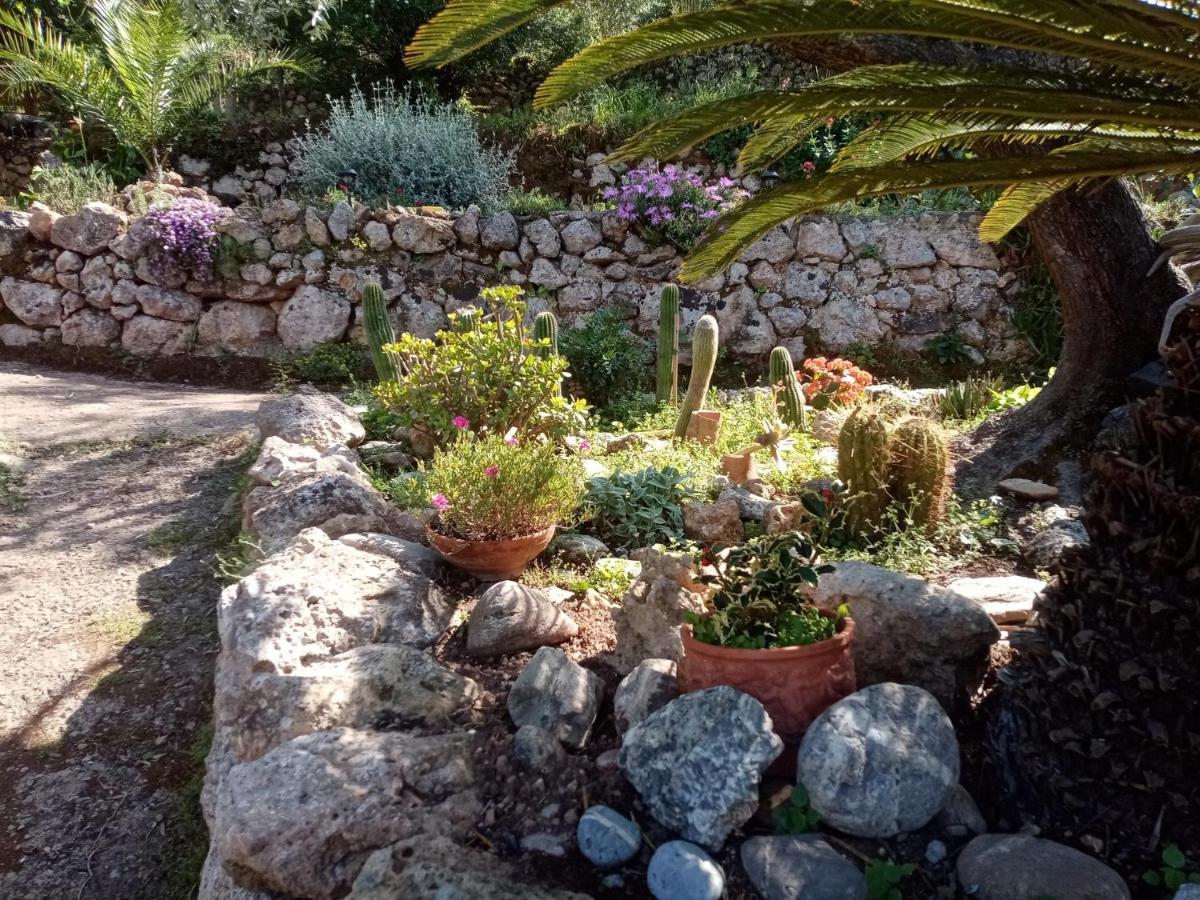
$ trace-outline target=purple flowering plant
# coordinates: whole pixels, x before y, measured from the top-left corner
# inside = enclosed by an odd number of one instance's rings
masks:
[[[211,279],[218,240],[215,225],[221,216],[221,208],[199,199],[183,197],[175,200],[170,205],[153,207],[137,222],[138,239],[150,248],[151,271],[158,277],[174,277],[189,271],[201,279]]]
[[[614,205],[617,216],[657,242],[667,241],[684,250],[691,250],[713,221],[749,197],[747,192],[738,188],[736,182],[726,177],[706,182],[699,174],[686,171],[675,165],[667,165],[660,170],[655,166],[632,169],[624,174],[618,186],[607,188],[601,196]]]

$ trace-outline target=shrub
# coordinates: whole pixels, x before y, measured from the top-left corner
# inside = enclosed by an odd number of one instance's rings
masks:
[[[616,310],[602,309],[591,316],[583,327],[566,330],[560,336],[560,351],[570,364],[570,373],[579,383],[585,395],[596,405],[606,406],[637,392],[646,385],[649,350],[645,341],[634,334]]]
[[[370,99],[355,85],[346,99],[330,99],[330,119],[320,130],[310,130],[302,137],[294,176],[299,187],[310,196],[321,197],[341,180],[337,173],[351,168],[357,173],[353,187],[355,194],[367,203],[382,204],[399,194],[414,202],[459,209],[474,203],[490,211],[503,206],[513,158],[481,142],[475,123],[465,111],[397,90],[390,81],[373,87]]]
[[[969,378],[948,385],[939,400],[939,408],[943,417],[949,419],[967,420],[972,419],[988,409],[994,397],[1003,387],[1003,382],[997,378]]]
[[[474,329],[441,331],[433,341],[405,333],[389,349],[398,355],[403,372],[397,380],[376,386],[376,395],[396,415],[402,424],[428,433],[439,445],[449,443],[462,429],[506,435],[514,429],[522,440],[543,435],[559,440],[582,431],[586,423],[586,403],[563,399],[558,393],[567,362],[560,356],[534,353],[538,346],[522,325],[526,308],[520,287],[487,288],[481,295],[491,314]]]
[[[95,201],[114,204],[119,200],[114,182],[106,169],[99,162],[80,166],[66,164],[53,168],[38,167],[33,170],[28,190],[21,198],[31,203],[40,201],[57,212],[66,215],[76,214],[87,203]]]
[[[925,344],[925,351],[934,358],[940,366],[954,366],[972,361],[973,351],[960,335],[952,334],[943,334],[932,338]]]
[[[279,359],[275,365],[279,380],[284,383],[295,382],[310,383],[318,385],[339,385],[352,383],[357,379],[364,379],[370,374],[363,349],[357,345],[348,343],[328,343],[320,345],[309,351],[293,353]]]
[[[749,195],[738,188],[733,180],[725,177],[707,183],[697,174],[687,172],[673,165],[668,165],[659,171],[654,167],[632,169],[623,175],[619,186],[606,189],[602,194],[605,199],[614,203],[618,218],[635,226],[650,238],[659,242],[668,241],[683,249],[691,249],[712,221],[745,199]]]
[[[659,468],[648,467],[632,473],[617,472],[607,477],[596,477],[589,480],[587,486],[587,500],[592,530],[603,540],[615,548],[626,550],[657,544],[675,545],[684,541],[682,505],[692,494],[685,485],[688,475],[672,467]]]
[[[181,197],[168,205],[151,207],[135,224],[133,230],[136,241],[151,248],[149,259],[152,272],[159,277],[168,278],[190,271],[202,279],[211,278],[219,238],[214,226],[221,216],[221,207],[193,198]]]
[[[507,207],[509,211],[518,216],[544,216],[551,212],[563,209],[567,206],[566,202],[557,196],[543,191],[538,187],[531,190],[518,189],[512,190],[507,197]]]
[[[833,405],[849,405],[857,401],[874,379],[871,374],[848,360],[840,358],[829,360],[823,356],[805,359],[801,372],[797,372],[797,377],[802,383],[805,396],[810,405],[819,410],[828,408]]]
[[[578,506],[582,496],[583,469],[577,458],[560,456],[556,447],[548,442],[507,440],[500,434],[476,436],[465,433],[446,449],[436,451],[425,479],[433,507],[438,511],[438,528],[442,533],[465,540],[501,540],[534,534],[558,522]]]

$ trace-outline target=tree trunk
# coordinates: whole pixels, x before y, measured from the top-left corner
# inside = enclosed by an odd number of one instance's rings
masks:
[[[1157,341],[1167,306],[1188,290],[1186,278],[1174,266],[1163,267],[1153,278],[1146,277],[1158,254],[1147,219],[1130,187],[1121,180],[1059,194],[1039,208],[1029,220],[1032,235],[1060,295],[1064,322],[1064,346],[1054,377],[1031,404],[990,420],[959,443],[958,492],[973,498],[994,493],[996,482],[1009,475],[1041,475],[1057,452],[1086,447],[1105,413],[1122,402],[1127,376],[1157,356]]]

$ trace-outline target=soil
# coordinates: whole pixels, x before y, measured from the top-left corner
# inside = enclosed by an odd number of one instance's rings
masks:
[[[192,896],[207,837],[195,803],[209,734],[212,671],[216,655],[215,602],[221,587],[214,570],[236,523],[236,494],[252,443],[253,413],[262,396],[129,381],[0,361],[0,509],[0,809],[0,896],[14,900],[60,898],[180,899]]]

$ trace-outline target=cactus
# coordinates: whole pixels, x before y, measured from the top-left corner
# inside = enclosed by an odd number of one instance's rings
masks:
[[[482,321],[482,313],[480,309],[476,307],[465,307],[458,311],[453,320],[452,329],[458,333],[465,333],[471,331],[479,332]]]
[[[401,366],[400,360],[394,352],[384,349],[389,345],[395,343],[395,334],[387,313],[387,305],[381,286],[376,282],[368,282],[363,288],[361,293],[364,330],[367,338],[374,365],[381,382],[397,381]]]
[[[883,417],[868,407],[859,407],[848,417],[841,430],[838,446],[839,477],[847,486],[849,494],[848,507],[848,523],[852,532],[858,535],[878,529],[889,502],[889,432]]]
[[[930,420],[919,416],[913,416],[903,420],[893,428],[889,445],[891,490],[896,499],[909,504],[913,522],[922,526],[936,523],[944,515],[950,480],[949,473],[950,454],[946,437],[940,428]]]
[[[661,292],[657,346],[656,389],[656,398],[659,403],[668,402],[673,404],[678,402],[678,378],[679,332],[680,319],[679,308],[680,295],[678,287],[674,285],[666,285]]]
[[[776,390],[776,400],[779,416],[787,424],[797,430],[806,428],[806,411],[804,399],[789,351],[785,347],[779,346],[772,350],[769,360],[769,382]]]
[[[534,322],[534,339],[539,343],[538,354],[544,356],[558,356],[558,322],[553,312],[545,311],[536,316]],[[549,341],[549,347],[540,346],[542,341]]]
[[[692,368],[686,393],[683,399],[675,429],[675,437],[681,438],[685,437],[693,413],[702,408],[709,389],[717,357],[719,331],[717,321],[709,314],[698,319],[693,336],[692,347]]]

